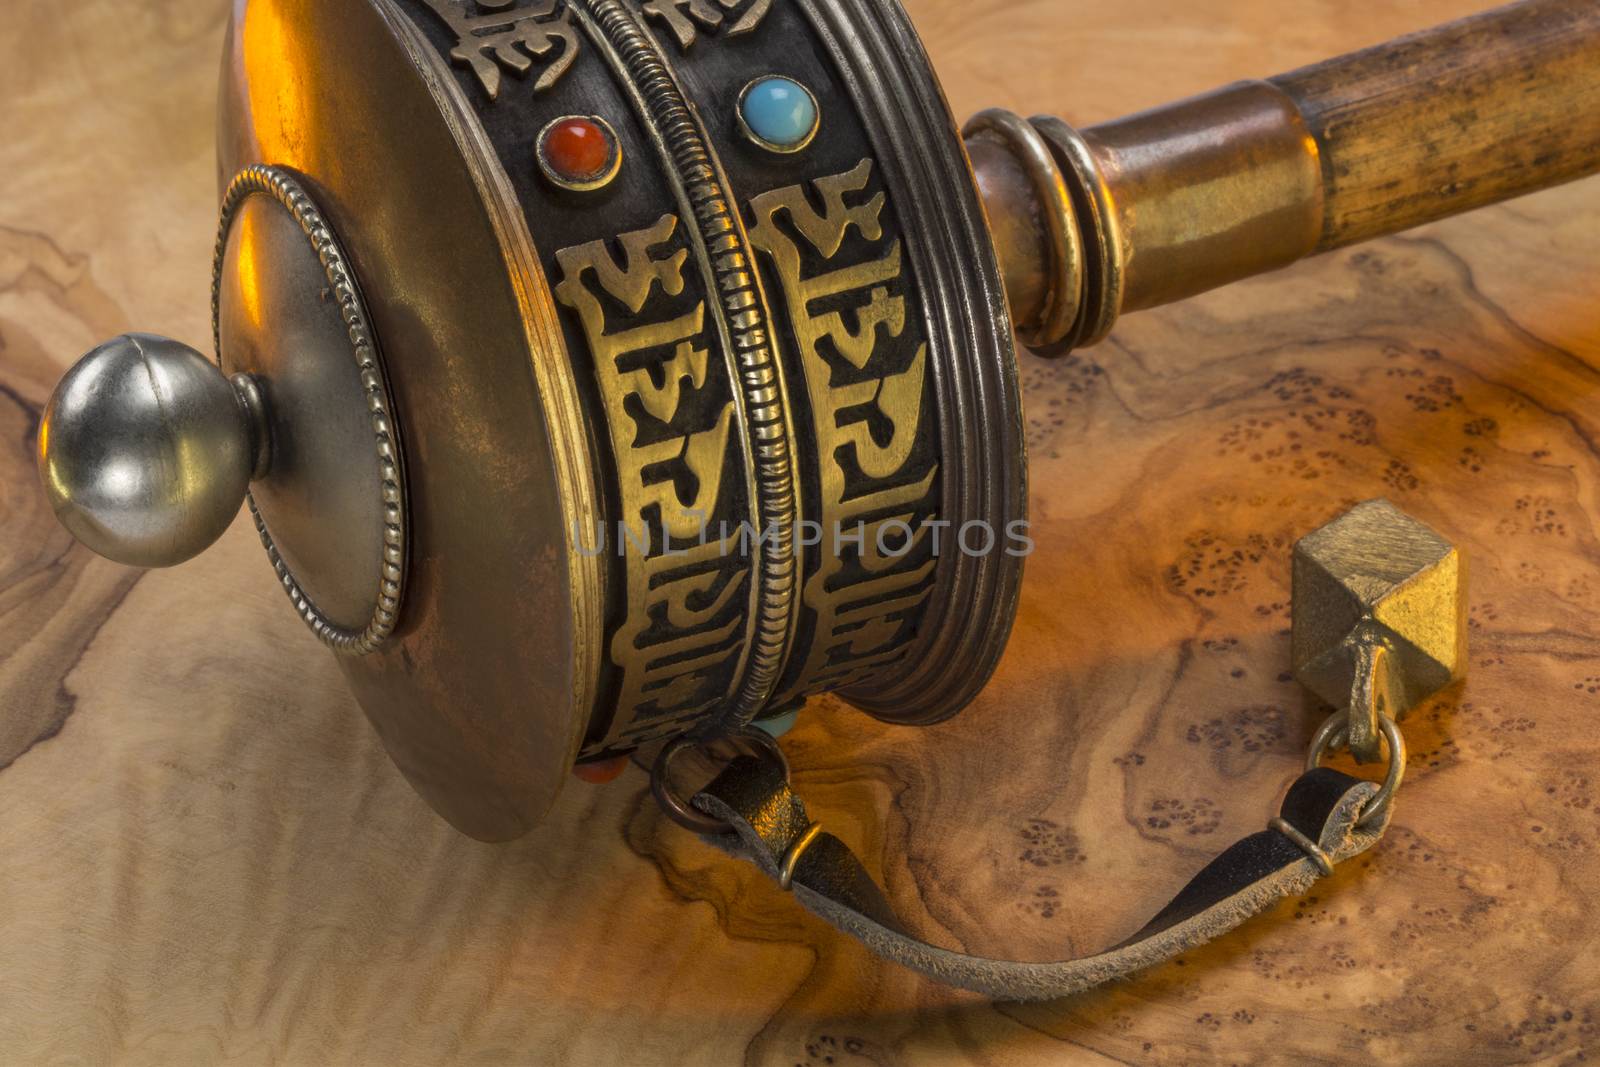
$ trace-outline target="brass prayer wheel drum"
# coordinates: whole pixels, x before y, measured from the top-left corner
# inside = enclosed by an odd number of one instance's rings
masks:
[[[894,721],[931,722],[959,711],[992,672],[1012,622],[1022,562],[1014,538],[1025,507],[1018,387],[1002,287],[961,140],[910,25],[897,5],[859,0],[484,3],[474,0],[251,0],[238,6],[227,44],[220,114],[219,179],[264,187],[222,233],[218,265],[219,351],[224,372],[257,371],[271,411],[275,387],[246,306],[274,300],[306,266],[261,237],[271,219],[295,228],[268,185],[280,174],[304,192],[341,250],[371,326],[404,470],[404,586],[390,633],[346,648],[343,670],[402,771],[445,817],[473,836],[502,840],[527,831],[551,803],[573,763],[787,711],[823,690]],[[381,493],[372,485],[344,495],[369,513],[312,525],[308,497],[261,517],[304,613],[351,572],[378,565]],[[749,88],[775,76],[809,93],[813,121],[798,151],[771,139],[793,113],[751,113]],[[590,146],[549,145],[550,130],[565,119],[574,133],[609,141],[594,174],[565,174]],[[371,465],[372,446],[351,440],[332,455],[300,457],[299,480],[324,478],[317,464]],[[338,336],[316,339],[316,358],[355,372],[349,347]],[[352,377],[344,406],[365,420],[369,404]],[[365,623],[358,598],[337,622],[342,633]]]

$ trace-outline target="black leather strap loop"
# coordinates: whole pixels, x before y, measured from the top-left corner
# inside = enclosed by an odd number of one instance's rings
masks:
[[[1304,892],[1324,872],[1292,837],[1270,828],[1241,839],[1205,867],[1142,929],[1117,945],[1094,955],[1064,961],[1036,963],[982,958],[940,948],[913,937],[893,913],[883,893],[845,843],[825,831],[816,835],[793,865],[792,889],[803,905],[882,956],[946,983],[1005,1000],[1041,1000],[1065,996],[1163,961],[1222,934],[1282,898]],[[814,824],[776,766],[767,761],[741,756],[692,800],[696,807],[734,826],[736,833],[706,840],[757,865],[778,880],[783,859]],[[1372,847],[1387,827],[1387,811],[1365,828],[1356,826],[1364,805],[1377,791],[1376,785],[1322,767],[1306,772],[1289,787],[1280,816],[1337,863]]]

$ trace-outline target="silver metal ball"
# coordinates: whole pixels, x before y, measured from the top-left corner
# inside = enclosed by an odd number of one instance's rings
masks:
[[[236,386],[196,350],[172,340],[148,334],[126,334],[93,349],[66,373],[48,402],[39,431],[38,460],[42,482],[58,519],[77,539],[102,556],[133,566],[158,567],[179,564],[207,548],[225,531],[241,506],[256,463],[251,412]]]

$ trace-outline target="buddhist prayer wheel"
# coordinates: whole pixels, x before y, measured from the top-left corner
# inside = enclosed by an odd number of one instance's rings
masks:
[[[658,793],[675,817],[707,832],[738,830],[780,881],[833,902],[849,868],[770,773],[781,761],[768,735],[822,692],[891,722],[927,725],[960,712],[993,674],[1011,631],[1030,534],[1016,336],[1044,357],[1106,337],[1119,315],[1600,169],[1600,109],[1572,106],[1595,97],[1600,18],[1591,0],[1535,0],[1288,75],[1245,83],[1080,132],[1057,119],[986,111],[963,127],[952,116],[910,21],[894,0],[239,0],[225,46],[217,144],[221,219],[214,267],[212,356],[142,333],[111,340],[68,373],[40,427],[40,471],[61,521],[104,555],[142,566],[179,563],[212,542],[245,501],[293,608],[331,649],[401,771],[454,826],[486,841],[517,838],[543,818],[576,766],[598,781],[630,754],[658,752]],[[1324,693],[1355,695],[1312,752],[1344,744],[1392,766],[1384,789],[1311,770],[1269,832],[1275,894],[1377,840],[1405,757],[1392,719],[1463,667],[1463,585],[1448,541],[1395,511],[1373,506],[1304,553],[1307,588],[1324,589],[1303,665]],[[1242,919],[1217,902],[1244,890],[1232,868],[1110,962],[1036,985],[1005,972],[949,964],[953,982],[1039,996],[1156,959]],[[663,780],[675,756],[722,740],[742,748],[737,778],[688,805]],[[869,902],[847,899],[873,948],[940,974]],[[1426,627],[1399,609],[1401,586],[1434,567]],[[1373,557],[1385,592],[1360,600]]]

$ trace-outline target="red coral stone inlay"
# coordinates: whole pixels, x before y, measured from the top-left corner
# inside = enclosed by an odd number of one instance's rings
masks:
[[[599,762],[579,764],[572,769],[574,776],[585,782],[598,785],[607,783],[616,779],[627,769],[630,759],[626,755]]]
[[[594,180],[604,174],[612,158],[613,146],[611,137],[605,129],[588,118],[572,117],[561,120],[550,127],[543,139],[541,150],[546,163],[554,173],[564,180],[577,182]]]

